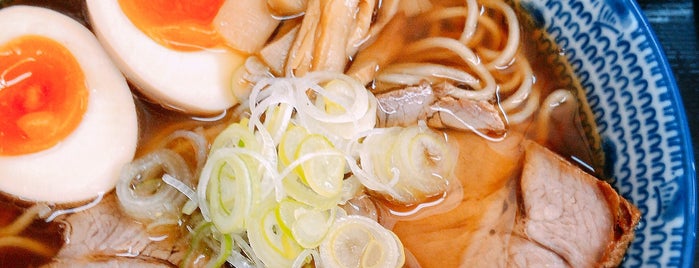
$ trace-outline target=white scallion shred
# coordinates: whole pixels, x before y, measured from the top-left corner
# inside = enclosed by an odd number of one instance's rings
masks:
[[[181,181],[168,174],[164,174],[162,178],[163,181],[167,184],[173,187],[183,194],[191,201],[195,202],[195,206],[196,205],[197,199],[196,192],[190,187]]]

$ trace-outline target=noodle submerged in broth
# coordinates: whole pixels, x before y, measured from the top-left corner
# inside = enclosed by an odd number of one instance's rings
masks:
[[[316,266],[435,267],[463,265],[486,249],[495,233],[508,235],[514,231],[520,198],[517,179],[521,174],[524,140],[530,140],[550,148],[592,175],[604,177],[599,141],[586,103],[575,80],[556,51],[539,48],[537,38],[547,38],[517,6],[507,1],[448,0],[356,1],[313,0],[289,2],[269,0],[267,10],[279,24],[271,34],[253,39],[268,40],[261,49],[247,53],[247,59],[232,75],[231,90],[241,103],[218,116],[202,118],[162,108],[133,89],[139,115],[139,148],[134,161],[125,167],[115,191],[107,195],[106,200],[118,199],[113,215],[127,215],[131,224],[136,220],[154,245],[159,243],[172,252],[168,257],[128,251],[130,257],[183,266],[286,267]],[[53,8],[83,20],[84,4],[71,1]],[[53,261],[60,261],[62,244],[49,246]],[[71,224],[72,217],[60,216],[53,223]],[[39,1],[11,1],[18,4],[46,5]],[[507,249],[508,239],[496,242]],[[121,260],[123,252],[110,257]]]

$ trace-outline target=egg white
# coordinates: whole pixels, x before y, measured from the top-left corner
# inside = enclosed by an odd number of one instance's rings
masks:
[[[118,179],[122,167],[132,159],[136,148],[138,136],[138,125],[135,107],[131,93],[124,78],[89,30],[74,20],[57,12],[42,8],[23,6],[15,6],[0,10],[0,44],[4,44],[13,39],[26,35],[39,35],[55,40],[71,52],[84,73],[89,94],[87,108],[79,125],[70,135],[53,147],[39,152],[16,156],[0,156],[0,190],[23,199],[59,203],[64,203],[88,200],[111,190]]]
[[[144,95],[170,108],[194,114],[212,114],[219,113],[239,103],[231,91],[232,79],[232,74],[237,66],[241,66],[244,60],[243,56],[225,49],[187,52],[173,50],[160,45],[137,28],[123,12],[117,0],[87,0],[87,6],[90,20],[95,33],[107,51],[125,75]]]

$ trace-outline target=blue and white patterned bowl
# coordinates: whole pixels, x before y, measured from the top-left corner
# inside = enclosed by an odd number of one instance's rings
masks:
[[[664,54],[638,5],[632,0],[521,0],[520,6],[532,14],[534,23],[550,35],[551,40],[565,53],[567,64],[575,74],[592,110],[591,115],[597,125],[612,181],[613,186],[640,209],[642,218],[633,241],[623,262],[622,267],[693,267],[696,220],[695,168],[688,126],[678,89]]]

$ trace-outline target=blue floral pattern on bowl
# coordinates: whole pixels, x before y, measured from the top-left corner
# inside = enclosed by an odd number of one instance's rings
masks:
[[[694,251],[696,220],[695,172],[691,143],[687,123],[677,87],[666,59],[646,21],[635,2],[628,0],[521,0],[520,6],[532,14],[535,24],[543,28],[564,53],[570,67],[578,78],[589,104],[601,138],[613,186],[640,209],[642,218],[633,241],[622,264],[623,267],[692,267]]]

